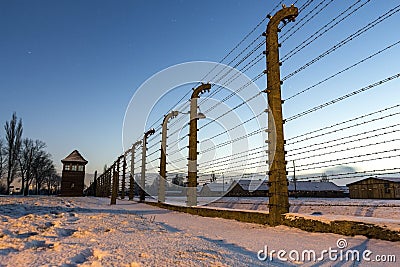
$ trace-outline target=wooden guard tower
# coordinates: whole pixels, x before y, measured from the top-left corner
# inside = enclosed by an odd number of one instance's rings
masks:
[[[71,154],[61,161],[63,164],[62,176],[61,187],[61,196],[83,196],[84,185],[85,171],[85,165],[88,163],[76,149]]]

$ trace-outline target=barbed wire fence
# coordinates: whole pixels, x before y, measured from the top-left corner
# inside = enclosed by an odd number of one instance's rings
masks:
[[[282,64],[282,85],[284,109],[285,144],[288,178],[291,183],[300,183],[304,181],[331,181],[342,184],[358,179],[372,177],[391,177],[400,173],[400,167],[396,167],[400,153],[399,122],[400,106],[395,100],[379,102],[379,98],[390,98],[384,90],[393,88],[400,77],[400,72],[390,69],[376,71],[370,78],[363,71],[373,68],[375,63],[384,60],[391,54],[398,52],[400,40],[384,39],[353,57],[354,61],[342,60],[339,65],[336,57],[345,57],[357,44],[352,47],[352,43],[369,41],[369,33],[377,31],[399,15],[400,5],[386,9],[378,9],[368,21],[329,46],[316,53],[312,51],[319,42],[333,33],[342,29],[369,8],[370,0],[359,0],[344,4],[333,0],[294,1],[300,6],[296,23],[289,27],[283,22],[279,28],[282,53],[280,60]],[[264,72],[266,39],[261,33],[266,27],[267,20],[284,1],[277,1],[276,5],[219,61],[233,68],[212,69],[203,77],[204,82],[211,82],[211,92],[198,100],[198,107],[208,118],[199,121],[198,130],[199,138],[198,183],[200,191],[203,185],[217,184],[218,196],[228,195],[233,183],[240,180],[268,180],[268,145],[265,141],[268,130],[268,106],[255,112],[248,107],[254,101],[266,102]],[[126,152],[122,158],[96,179],[97,196],[111,196],[113,184],[112,174],[119,165],[119,181],[117,193],[122,197],[132,194],[132,183],[139,184],[142,164],[146,170],[146,192],[156,198],[158,190],[162,125],[164,114],[150,123],[148,129],[154,128],[154,134],[147,139],[146,160],[142,163],[140,146]],[[180,115],[168,124],[167,167],[166,179],[169,183],[185,187],[188,164],[189,114],[191,87],[184,95],[167,110],[166,114],[174,110],[178,111]],[[239,77],[232,69],[236,69],[252,78],[233,91],[226,88]],[[260,85],[260,90],[247,98],[241,98],[239,94],[254,84]],[[318,72],[314,80],[299,81],[303,73]],[[378,98],[371,107],[361,105],[368,96]],[[358,77],[345,86],[337,80],[349,81],[351,77]],[[173,188],[170,194],[179,196],[178,188]],[[328,71],[316,70],[314,66],[319,64]]]

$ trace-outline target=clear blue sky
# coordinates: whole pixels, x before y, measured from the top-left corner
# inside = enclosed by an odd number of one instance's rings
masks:
[[[45,141],[57,164],[74,149],[78,149],[89,162],[88,171],[101,170],[104,164],[110,164],[122,151],[121,139],[122,125],[126,108],[136,89],[153,74],[175,64],[191,61],[218,61],[232,48],[276,5],[278,1],[245,0],[165,1],[93,1],[0,0],[0,124],[4,124],[15,110],[23,120],[24,136]],[[284,83],[283,92],[284,98],[398,40],[399,13]],[[395,47],[346,74],[285,104],[284,111],[286,117],[294,114],[394,74],[398,71],[399,48]],[[398,88],[399,83],[395,81],[359,96],[352,98],[322,112],[318,112],[287,124],[287,138],[301,133],[399,103],[400,95]],[[373,0],[347,20],[289,60],[282,66],[282,76],[288,74],[358,29],[399,3],[394,0],[381,1]],[[331,3],[327,9],[282,45],[281,55],[283,55],[355,1],[336,1]],[[263,60],[257,68],[246,73],[252,78],[266,67]],[[265,24],[255,32],[254,38],[264,30]],[[319,1],[315,0],[311,7],[316,8]],[[263,87],[265,80],[261,78],[259,86]],[[299,0],[298,7],[306,1]]]

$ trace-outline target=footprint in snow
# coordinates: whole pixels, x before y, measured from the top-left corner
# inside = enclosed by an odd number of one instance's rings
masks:
[[[78,231],[74,229],[61,228],[57,228],[56,230],[55,228],[55,231],[59,237],[67,237],[72,235],[76,232]]]
[[[72,212],[68,213],[69,218],[66,220],[71,223],[74,222],[78,221],[80,219],[78,218],[76,213],[75,213]]]
[[[53,217],[58,218],[60,218],[64,216],[64,213],[59,211],[53,210],[54,211],[50,211],[50,214],[54,215],[53,216]]]
[[[25,249],[30,249],[47,248],[53,248],[54,245],[51,243],[46,243],[46,241],[44,240],[31,240],[33,241],[26,242],[25,245]]]
[[[88,261],[89,257],[93,256],[93,251],[90,249],[86,249],[80,252],[80,253],[73,257],[69,260],[71,264],[81,264],[87,261]],[[65,266],[71,266],[69,265],[62,265]]]
[[[17,234],[16,237],[18,238],[25,239],[23,238],[28,238],[32,236],[34,236],[40,234],[36,232],[27,232],[25,233]]]
[[[18,250],[14,248],[10,247],[6,247],[8,248],[1,248],[0,251],[0,255],[2,255],[6,256],[11,253],[16,252],[18,252]]]

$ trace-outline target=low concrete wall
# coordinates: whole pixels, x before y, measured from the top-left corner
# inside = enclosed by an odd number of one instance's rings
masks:
[[[320,220],[316,220],[299,216],[287,216],[283,215],[283,225],[300,229],[306,231],[311,232],[332,233],[349,236],[362,235],[371,238],[392,241],[400,241],[400,232],[384,228],[380,226],[361,222],[349,221],[336,221],[325,222]],[[237,220],[237,221],[261,224],[265,225],[269,225],[269,215],[267,212],[240,210],[234,210],[203,207],[191,207],[177,206],[169,204],[152,202],[145,202],[147,204],[170,210],[206,217],[214,217]]]
[[[332,233],[349,236],[362,235],[371,238],[384,240],[391,241],[400,241],[400,232],[384,228],[378,225],[360,222],[352,221],[336,220],[328,222],[324,222],[319,220],[315,220],[308,218],[304,218],[300,216],[286,218],[283,220],[283,224],[290,227],[294,227],[306,231],[311,232]]]
[[[162,203],[146,202],[146,204],[175,211],[188,213],[193,215],[197,215],[205,217],[215,217],[229,219],[237,220],[243,222],[255,223],[260,224],[268,224],[269,220],[269,213],[263,213],[255,211],[231,210],[214,208],[196,207],[190,207],[178,206]]]

